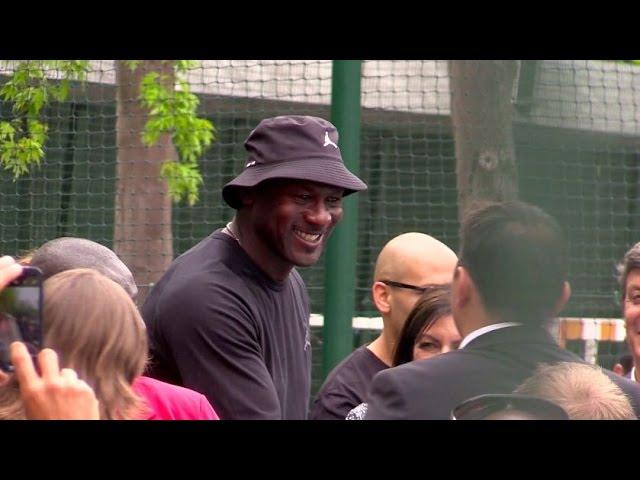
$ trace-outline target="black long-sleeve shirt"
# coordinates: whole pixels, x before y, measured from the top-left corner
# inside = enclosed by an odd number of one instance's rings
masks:
[[[275,282],[255,264],[234,239],[218,230],[175,260],[145,301],[142,311],[150,339],[151,359],[148,376],[187,387],[204,394],[222,419],[306,419],[309,404],[311,365],[311,347],[309,339],[309,300],[303,280],[294,268],[285,281]]]

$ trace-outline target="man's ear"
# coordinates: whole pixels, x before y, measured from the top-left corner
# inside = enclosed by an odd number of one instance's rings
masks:
[[[624,371],[623,366],[619,363],[617,363],[613,366],[612,371],[615,373],[621,376],[625,375],[624,374]]]
[[[253,205],[256,201],[256,192],[254,188],[240,188],[237,193],[237,197],[242,207],[249,207]]]
[[[463,266],[457,266],[454,271],[452,288],[453,290],[452,301],[456,303],[456,308],[459,309],[467,305],[472,298],[474,288],[474,284],[469,274]]]
[[[571,295],[571,287],[569,282],[565,281],[563,284],[562,291],[556,303],[554,311],[554,316],[557,316],[562,311],[569,299]]]
[[[390,293],[388,287],[383,282],[375,281],[372,287],[372,298],[375,305],[378,311],[383,314],[387,314],[391,311],[390,302]]]

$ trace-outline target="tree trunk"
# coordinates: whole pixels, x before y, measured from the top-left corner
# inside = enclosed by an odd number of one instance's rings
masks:
[[[457,177],[459,218],[463,218],[464,214],[475,201],[482,200],[504,201],[517,198],[518,190],[512,127],[512,93],[517,70],[517,61],[494,60],[490,61],[474,60],[470,61],[452,60],[449,65],[451,100],[451,108],[457,165]]]
[[[140,137],[147,119],[146,110],[140,105],[139,96],[140,81],[145,74],[154,71],[167,76],[167,83],[173,86],[174,76],[172,62],[153,60],[140,62],[134,72],[122,61],[116,61],[117,101],[117,172],[115,206],[114,250],[130,268],[139,287],[138,304],[142,305],[151,287],[162,275],[173,259],[171,213],[171,202],[166,181],[160,177],[161,166],[167,160],[177,160],[177,153],[168,134],[163,134],[153,147],[144,146]]]

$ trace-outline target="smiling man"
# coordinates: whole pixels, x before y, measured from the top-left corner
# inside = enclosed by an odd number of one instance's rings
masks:
[[[366,185],[344,167],[338,144],[338,132],[332,124],[320,118],[305,116],[283,116],[263,120],[250,134],[245,143],[248,154],[243,171],[223,188],[223,198],[236,212],[234,219],[176,259],[148,297],[141,311],[148,328],[152,355],[150,376],[191,388],[206,395],[222,419],[306,419],[310,392],[311,350],[309,338],[309,301],[303,280],[294,267],[311,266],[317,262],[331,233],[342,217],[342,197],[366,189]]]
[[[633,359],[633,366],[630,372],[625,376],[637,382],[640,381],[640,241],[625,253],[622,263],[618,266],[619,272],[619,281],[622,293],[622,311],[625,322],[626,336],[626,341]]]

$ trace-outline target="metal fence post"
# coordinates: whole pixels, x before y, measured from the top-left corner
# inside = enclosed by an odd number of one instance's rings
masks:
[[[353,345],[352,319],[354,314],[356,277],[357,231],[357,195],[351,195],[343,201],[344,217],[334,231],[328,242],[325,263],[325,288],[323,342],[323,377],[326,377],[333,367],[352,351]],[[359,170],[360,144],[360,130],[361,60],[334,60],[332,71],[332,94],[331,119],[339,133],[339,145],[346,167],[356,175]]]

